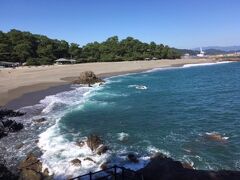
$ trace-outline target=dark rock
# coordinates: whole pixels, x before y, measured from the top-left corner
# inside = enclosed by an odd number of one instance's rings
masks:
[[[178,161],[174,161],[173,159],[165,157],[164,159],[161,155],[158,155],[151,159],[151,161],[142,169],[138,171],[138,173],[143,175],[141,176],[146,180],[159,180],[157,179],[166,180],[193,180],[191,179],[198,180],[230,180],[228,179],[235,180],[240,179],[240,172],[234,171],[217,171],[197,170],[191,169],[184,167],[185,165]]]
[[[95,135],[90,135],[87,139],[87,144],[89,148],[93,151],[97,149],[103,142],[99,136]]]
[[[3,180],[17,180],[18,178],[18,176],[14,174],[6,168],[4,164],[0,164],[0,179]]]
[[[98,147],[96,151],[97,154],[99,155],[103,154],[107,152],[108,148],[106,145],[102,145]]]
[[[88,157],[87,157],[83,159],[85,160],[83,161],[89,160],[87,161],[91,161],[95,163],[97,162],[92,159]]]
[[[0,109],[0,120],[4,118],[5,117],[15,117],[24,115],[24,113],[16,111],[5,109]]]
[[[41,119],[37,119],[33,120],[33,122],[38,123],[42,123],[47,121],[46,118],[39,118]]]
[[[134,163],[138,163],[139,161],[136,156],[135,154],[131,153],[129,153],[128,156],[127,156],[129,161]]]
[[[91,71],[86,71],[81,73],[80,74],[80,75],[78,79],[74,81],[74,83],[79,84],[88,84],[90,86],[92,84],[96,83],[103,82],[103,80],[99,78]]]
[[[164,159],[168,157],[163,154],[159,152],[158,152],[156,153],[152,156],[151,155],[150,160],[152,160],[156,158],[160,158]]]
[[[106,170],[108,168],[107,163],[102,163],[100,166],[101,170]]]
[[[74,159],[70,162],[75,166],[81,166],[81,160],[77,159]]]
[[[11,120],[6,120],[1,122],[3,123],[3,124],[5,128],[7,127],[8,128],[10,132],[16,132],[21,130],[22,128],[23,130],[23,124],[19,123],[15,122],[17,121]]]

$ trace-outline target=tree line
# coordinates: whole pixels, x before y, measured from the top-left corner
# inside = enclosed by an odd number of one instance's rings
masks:
[[[61,58],[69,58],[77,60],[78,63],[89,62],[123,61],[142,60],[147,58],[168,59],[175,59],[180,57],[181,53],[177,50],[168,46],[161,44],[157,44],[154,42],[148,43],[144,43],[138,40],[131,37],[126,38],[121,40],[116,36],[110,37],[105,41],[100,43],[98,42],[89,43],[81,47],[75,43],[69,43],[65,40],[61,40],[51,39],[46,36],[42,35],[33,34],[29,32],[25,32],[13,29],[5,33],[0,30],[0,61],[4,61],[25,63],[28,65],[49,65],[54,63],[54,60]]]

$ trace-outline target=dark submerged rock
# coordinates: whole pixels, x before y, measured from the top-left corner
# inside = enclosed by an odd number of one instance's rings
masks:
[[[102,163],[100,166],[101,170],[106,170],[108,167],[107,163]]]
[[[130,162],[137,163],[140,161],[138,160],[136,155],[132,153],[129,153],[127,157]]]

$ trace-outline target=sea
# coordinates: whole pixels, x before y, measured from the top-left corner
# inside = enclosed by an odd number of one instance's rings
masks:
[[[70,176],[72,177],[100,170],[101,163],[106,163],[110,166],[115,164],[135,170],[143,168],[148,163],[151,156],[158,152],[179,161],[191,164],[195,169],[210,170],[240,170],[240,62],[220,62],[216,63],[194,64],[184,65],[180,67],[160,68],[149,70],[144,72],[127,74],[105,78],[105,83],[102,85],[96,84],[91,87],[72,84],[68,90],[44,97],[36,105],[19,108],[27,114],[23,117],[16,117],[19,121],[24,122],[25,130],[17,134],[12,134],[1,140],[5,150],[3,155],[8,162],[23,158],[29,150],[38,152],[43,166],[49,169],[56,179],[63,179]],[[98,155],[89,149],[86,144],[80,148],[75,142],[84,141],[91,133],[99,136],[110,149],[106,154]],[[128,153],[135,153],[140,163],[130,163],[127,158]],[[219,134],[223,140],[215,140],[207,137],[212,134]],[[77,158],[81,160],[81,167],[75,166],[70,161]],[[31,121],[43,117],[48,121],[38,124]],[[20,149],[14,148],[13,144],[22,143],[25,145]],[[94,161],[85,160],[87,157]]]

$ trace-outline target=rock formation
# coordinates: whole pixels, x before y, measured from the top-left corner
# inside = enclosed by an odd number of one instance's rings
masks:
[[[19,167],[20,173],[20,180],[31,180],[29,179],[38,180],[49,180],[53,178],[48,174],[48,170],[46,168],[43,172],[42,169],[42,164],[39,159],[32,154],[30,154],[32,153],[28,154],[27,158],[21,162],[20,163]]]
[[[0,138],[1,138],[8,135],[9,132],[16,132],[22,129],[23,129],[23,124],[19,123],[18,123],[15,121],[10,119],[8,119],[12,117],[21,116],[25,114],[23,113],[11,110],[8,110],[0,109]]]
[[[92,84],[97,83],[104,82],[103,80],[99,78],[91,71],[87,71],[80,73],[80,75],[78,79],[73,82],[76,84],[88,84],[90,86]]]
[[[174,161],[174,160],[163,155],[157,154],[159,155],[154,156],[151,160],[147,165],[147,166],[137,172],[143,175],[144,180],[159,180],[157,179],[166,180],[193,180],[191,179],[198,180],[230,180],[228,179],[235,180],[240,179],[240,172],[236,171],[216,171],[200,170],[188,169],[191,167],[185,167],[182,163],[178,161]]]
[[[103,145],[103,142],[99,136],[91,134],[87,139],[87,144],[89,148],[93,151],[95,151],[102,143]]]

